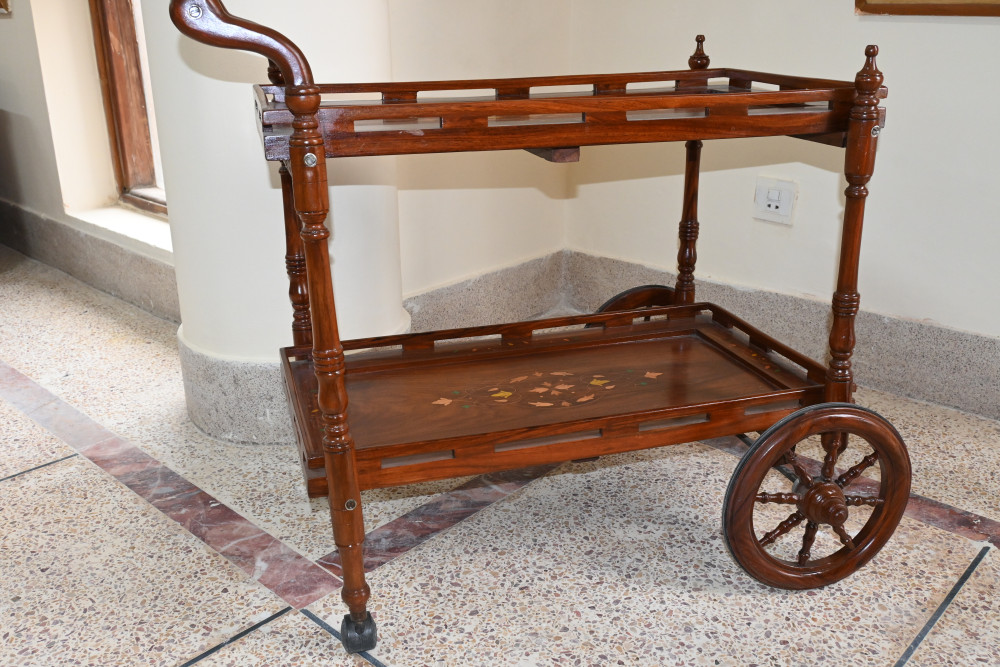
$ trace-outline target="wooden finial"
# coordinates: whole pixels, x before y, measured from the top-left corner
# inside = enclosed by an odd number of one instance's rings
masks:
[[[855,80],[856,88],[859,93],[874,95],[881,86],[884,80],[884,76],[878,68],[875,59],[879,50],[877,45],[868,45],[865,50],[866,60],[864,67],[858,73]]]
[[[884,81],[884,76],[877,66],[875,59],[878,53],[878,47],[874,45],[868,45],[865,50],[866,60],[864,67],[857,74],[855,80],[855,87],[857,92],[855,103],[850,112],[851,117],[861,120],[878,120],[879,91]]]
[[[710,62],[710,58],[705,53],[703,47],[705,39],[704,35],[696,35],[696,49],[693,55],[688,59],[689,68],[694,69],[706,69]]]

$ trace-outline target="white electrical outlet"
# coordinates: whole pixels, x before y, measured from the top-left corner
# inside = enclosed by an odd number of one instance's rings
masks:
[[[754,218],[788,225],[792,225],[792,216],[797,195],[797,186],[795,182],[759,176],[757,180],[754,204]]]

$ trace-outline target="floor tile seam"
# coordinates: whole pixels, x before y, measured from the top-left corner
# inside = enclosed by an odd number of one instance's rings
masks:
[[[259,526],[251,520],[191,482],[185,477],[128,440],[105,429],[102,425],[20,371],[0,359],[0,378],[13,378],[32,395],[49,397],[43,404],[36,404],[30,413],[23,410],[21,402],[9,401],[17,410],[76,451],[75,455],[92,465],[147,504],[152,509],[177,525],[184,531],[221,556],[251,579],[294,607],[302,607],[330,594],[342,586],[342,579]],[[266,538],[268,547],[258,552],[247,554],[242,559],[219,550],[207,539],[191,530],[168,511],[158,505],[154,493],[142,494],[135,487],[141,487],[141,482],[164,474],[175,477],[205,498],[204,509],[228,511],[237,517],[237,522],[243,523],[257,532],[256,538]],[[269,586],[258,574],[256,568],[249,570],[241,565],[241,561],[254,562],[263,553],[273,551],[275,547],[285,550],[305,568],[311,568],[331,579],[332,590],[314,589],[315,597],[309,593],[302,594],[299,604],[293,603],[281,594],[279,582]],[[70,419],[95,426],[108,432],[109,436],[96,441],[77,444],[66,440],[63,435],[52,430],[46,421],[39,421],[33,415],[44,406],[65,407]],[[140,471],[126,470],[115,474],[110,468],[109,462],[102,463],[101,446],[113,442],[120,443],[114,459],[120,460],[123,452],[130,451],[142,456],[144,466]],[[4,383],[0,380],[0,397],[9,400],[4,390]]]
[[[200,654],[194,658],[182,664],[180,667],[190,667],[204,659],[216,653],[227,646],[235,643],[243,638],[284,615],[293,609],[290,605],[263,620],[256,623],[217,645]]]
[[[74,452],[73,454],[38,465],[15,473],[4,477],[0,478],[0,483],[34,472],[39,470],[68,460],[77,457],[81,456],[79,452]]]
[[[922,643],[932,632],[934,628],[947,611],[962,589],[978,568],[986,557],[994,548],[990,546],[984,546],[973,559],[970,564],[959,578],[945,597],[894,665],[894,667],[904,667]]]
[[[335,629],[314,613],[307,609],[300,609],[300,613],[339,641],[342,641],[342,634]],[[358,655],[376,667],[388,667],[387,665],[373,656],[367,651],[361,651]]]

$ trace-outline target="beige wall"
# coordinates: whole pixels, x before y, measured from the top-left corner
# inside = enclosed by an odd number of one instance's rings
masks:
[[[862,64],[865,44],[880,45],[879,65],[886,75],[888,116],[868,200],[861,278],[862,307],[880,313],[932,321],[954,328],[1000,337],[1000,308],[995,308],[1000,236],[996,221],[997,148],[1000,144],[1000,125],[995,120],[1000,93],[988,74],[1000,56],[1000,18],[856,17],[851,2],[803,2],[796,0],[767,0],[750,3],[710,0],[694,3],[578,0],[572,3],[572,61],[575,71],[666,69],[684,65],[695,34],[707,34],[706,48],[714,65],[850,79]],[[833,260],[844,189],[841,151],[789,139],[706,142],[701,203],[702,236],[699,245],[699,275],[719,281],[827,299],[833,288]],[[569,201],[570,247],[671,268],[676,247],[672,222],[679,218],[679,185],[682,155],[678,146],[590,148],[576,172],[577,196]],[[750,213],[757,174],[790,178],[800,184],[795,224],[791,229],[753,220]]]
[[[62,214],[62,197],[59,185],[51,128],[42,81],[42,73],[32,7],[26,3],[9,16],[0,20],[0,134],[0,198],[20,204],[34,211],[55,214]]]
[[[566,246],[568,170],[523,152],[400,157],[399,190],[404,295],[413,295],[554,252]],[[395,80],[454,79],[545,75],[569,69],[569,0],[507,0],[498,3],[479,0],[391,0],[392,68]]]

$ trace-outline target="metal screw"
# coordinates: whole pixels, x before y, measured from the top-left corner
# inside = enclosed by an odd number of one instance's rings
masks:
[[[318,161],[317,156],[313,153],[307,153],[304,157],[304,164],[309,167],[315,167]]]
[[[877,137],[880,135],[882,128],[880,125],[876,125],[872,127],[871,134],[872,137]]]
[[[354,510],[357,506],[357,502],[353,499],[348,499],[345,503],[345,509],[349,511]]]
[[[201,6],[195,4],[190,6],[188,10],[189,16],[194,19],[200,19],[203,13]]]

